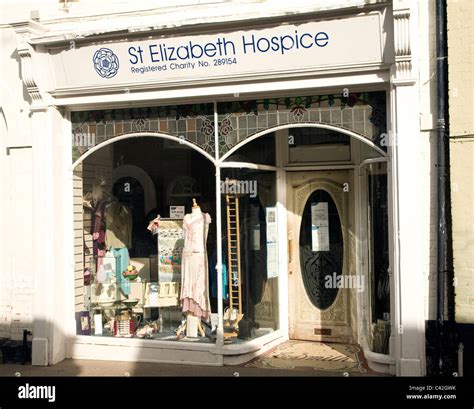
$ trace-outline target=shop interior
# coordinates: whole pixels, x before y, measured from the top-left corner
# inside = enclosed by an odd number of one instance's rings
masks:
[[[196,150],[174,141],[157,137],[141,137],[120,140],[109,144],[87,156],[74,170],[75,278],[76,334],[83,335],[211,343],[216,339],[218,295],[216,265],[217,261],[215,168],[213,163]],[[223,294],[225,343],[238,343],[264,335],[278,328],[277,278],[268,277],[266,257],[266,209],[276,205],[275,172],[245,169],[222,169],[222,204]],[[245,181],[256,189],[243,194],[228,187],[234,180]]]

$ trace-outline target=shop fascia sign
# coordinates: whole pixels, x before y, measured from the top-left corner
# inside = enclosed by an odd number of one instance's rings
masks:
[[[253,34],[248,36],[242,35],[240,46],[233,41],[223,36],[205,44],[189,41],[179,46],[168,46],[164,43],[160,44],[149,44],[145,51],[140,45],[136,47],[132,46],[128,47],[129,60],[132,72],[138,72],[133,65],[146,63],[150,64],[159,63],[165,63],[161,68],[166,71],[169,61],[171,69],[194,68],[195,62],[200,66],[209,66],[207,59],[214,58],[217,63],[220,59],[223,64],[237,63],[237,56],[250,54],[265,53],[276,53],[284,55],[299,49],[310,49],[314,47],[326,47],[330,41],[327,33],[323,31],[315,33],[306,32],[301,35],[296,29],[293,34],[268,37],[267,36],[257,37]]]
[[[102,44],[76,46],[51,53],[52,65],[55,69],[56,87],[86,87],[153,82],[161,82],[223,78],[233,78],[258,74],[294,72],[298,70],[314,70],[325,68],[366,64],[378,64],[382,61],[380,26],[380,14],[372,14],[339,19],[305,23],[297,25],[286,25],[263,29],[231,32],[208,35],[180,36],[147,40],[109,42]]]

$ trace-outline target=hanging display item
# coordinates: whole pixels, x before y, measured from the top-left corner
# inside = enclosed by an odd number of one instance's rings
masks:
[[[132,214],[129,208],[123,203],[117,201],[113,201],[106,206],[105,216],[106,222],[105,226],[106,230],[105,237],[106,248],[110,250],[116,259],[116,270],[117,280],[123,293],[127,295],[130,293],[130,284],[128,280],[122,278],[122,272],[126,271],[129,265],[129,253],[128,248],[132,247]]]
[[[105,180],[96,180],[93,185],[92,198],[92,203],[95,207],[94,219],[92,235],[93,243],[93,255],[96,261],[97,283],[104,283],[110,282],[110,274],[112,270],[116,277],[116,281],[119,285],[123,293],[127,295],[130,293],[130,282],[122,277],[122,273],[127,270],[129,263],[129,253],[128,248],[132,247],[132,212],[127,206],[104,189],[105,184]]]
[[[161,219],[158,230],[158,282],[179,282],[181,278],[182,262],[182,253],[184,245],[184,240],[183,221],[179,220]]]

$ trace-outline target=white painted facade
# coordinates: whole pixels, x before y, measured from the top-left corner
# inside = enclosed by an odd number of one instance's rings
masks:
[[[398,375],[425,375],[425,320],[435,318],[435,239],[436,213],[434,94],[434,1],[301,1],[221,1],[139,2],[113,1],[100,3],[83,0],[76,2],[43,1],[39,10],[36,2],[14,2],[3,7],[0,23],[1,58],[0,129],[0,195],[5,199],[0,204],[0,336],[20,339],[23,327],[33,331],[33,365],[53,364],[67,357],[138,361],[173,362],[216,365],[239,363],[258,355],[288,338],[287,232],[285,222],[280,230],[279,331],[240,345],[223,345],[222,332],[215,345],[180,344],[166,341],[153,342],[135,339],[100,339],[75,335],[74,308],[71,130],[69,111],[115,107],[225,100],[237,95],[256,96],[305,90],[335,92],[345,88],[360,90],[387,90],[388,129],[394,142],[388,150],[390,192],[392,337],[389,356],[371,353],[366,346],[363,334],[359,332],[358,339],[372,368]],[[142,37],[162,32],[185,36],[193,32],[234,31],[262,26],[278,26],[288,21],[313,21],[338,17],[354,18],[358,15],[374,14],[380,17],[381,29],[377,34],[382,44],[381,62],[339,65],[323,67],[316,62],[314,68],[279,72],[271,67],[254,74],[250,71],[243,77],[237,72],[230,78],[182,79],[159,83],[153,82],[105,85],[89,84],[68,86],[67,82],[58,86],[57,69],[47,51],[51,46],[70,47],[73,55],[76,42],[103,42],[135,36]],[[282,180],[279,199],[279,214],[285,216],[285,185]],[[279,177],[284,179],[284,172],[279,169]],[[358,312],[361,322],[363,313],[360,307]],[[347,42],[356,41],[348,34]],[[222,309],[220,305],[219,314],[222,324]]]

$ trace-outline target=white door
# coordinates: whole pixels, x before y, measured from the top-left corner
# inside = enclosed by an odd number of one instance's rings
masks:
[[[291,339],[340,342],[352,342],[351,313],[351,292],[344,277],[354,273],[355,259],[355,238],[353,234],[354,204],[352,189],[353,172],[349,170],[329,171],[287,172],[288,229],[289,235],[289,334]]]

